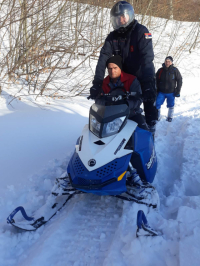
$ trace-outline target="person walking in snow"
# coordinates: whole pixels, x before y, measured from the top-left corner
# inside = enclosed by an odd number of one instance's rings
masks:
[[[173,64],[173,59],[171,56],[167,56],[164,63],[162,64],[162,68],[159,69],[156,74],[157,89],[158,93],[156,101],[156,107],[158,110],[158,120],[160,120],[160,116],[161,112],[160,109],[162,104],[164,103],[165,99],[167,99],[167,101],[168,115],[166,121],[171,122],[173,118],[174,111],[175,97],[180,97],[180,93],[182,85],[182,77],[179,71]]]
[[[125,1],[118,1],[112,8],[110,13],[112,25],[114,29],[107,37],[101,50],[99,59],[97,65],[92,87],[90,89],[90,98],[95,99],[102,91],[102,85],[105,73],[107,59],[114,55],[120,55],[122,58],[122,70],[126,73],[136,76],[141,85],[145,116],[149,129],[154,135],[155,131],[155,127],[158,116],[158,112],[155,105],[156,97],[156,90],[155,71],[153,63],[154,57],[151,34],[146,27],[138,23],[135,19],[135,14],[132,5]]]
[[[140,128],[145,129],[143,130],[148,130],[148,127],[145,120],[145,117],[141,114],[143,110],[140,107],[140,106],[142,102],[142,92],[140,84],[138,80],[135,75],[128,74],[122,71],[122,60],[121,56],[117,55],[116,55],[109,58],[106,63],[109,75],[103,80],[102,88],[104,93],[107,94],[113,89],[118,87],[124,89],[132,94],[129,98],[128,102],[130,110],[129,119],[136,122]]]

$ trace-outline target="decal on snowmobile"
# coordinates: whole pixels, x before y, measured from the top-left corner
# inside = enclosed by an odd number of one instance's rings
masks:
[[[114,102],[121,100],[122,100],[122,96],[120,94],[119,96],[113,97],[112,96],[112,101],[116,101]]]
[[[154,162],[154,160],[156,156],[155,157],[155,152],[154,147],[152,153],[152,154],[149,161],[146,165],[147,169],[149,170],[152,166]]]
[[[124,176],[125,175],[127,171],[126,171],[120,175],[117,179],[119,181],[121,181]]]
[[[100,140],[93,143],[97,144],[95,145],[105,145],[105,143]]]
[[[126,141],[126,139],[123,139],[118,147],[114,153],[116,156],[117,153],[121,148]]]
[[[95,166],[96,162],[96,160],[94,159],[92,159],[88,161],[88,165],[91,167]]]
[[[79,142],[79,151],[81,151],[82,144],[83,136],[81,136]]]

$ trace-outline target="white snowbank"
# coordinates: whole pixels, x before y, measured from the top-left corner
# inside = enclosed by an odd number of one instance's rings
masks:
[[[181,97],[176,99],[175,116],[172,123],[165,122],[165,117],[167,110],[166,105],[162,106],[162,118],[157,127],[155,142],[158,159],[158,171],[154,183],[159,194],[161,203],[160,212],[150,211],[148,215],[149,222],[153,228],[162,233],[162,236],[146,238],[147,237],[136,238],[136,217],[139,207],[147,214],[147,208],[113,199],[89,195],[77,195],[51,222],[34,232],[23,232],[6,225],[6,218],[14,208],[21,205],[25,207],[29,215],[44,203],[53,184],[55,178],[64,174],[75,143],[83,127],[88,121],[89,108],[92,102],[82,98],[76,98],[76,100],[62,100],[52,101],[47,105],[43,99],[39,102],[43,107],[39,108],[29,102],[16,101],[7,107],[8,95],[4,92],[0,99],[1,146],[0,161],[1,190],[0,207],[0,226],[1,230],[0,241],[0,265],[149,265],[165,265],[198,266],[200,257],[199,251],[200,215],[200,156],[199,147],[200,109],[200,94],[198,90],[199,78],[184,79]]]

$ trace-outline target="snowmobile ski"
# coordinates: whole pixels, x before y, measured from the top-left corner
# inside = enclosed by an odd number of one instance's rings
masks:
[[[149,226],[148,222],[144,213],[142,210],[139,210],[137,216],[137,226],[136,237],[145,236],[157,236],[160,234],[158,233]]]
[[[9,215],[7,219],[7,223],[12,225],[17,228],[28,231],[34,231],[40,227],[45,224],[61,210],[65,204],[76,194],[80,194],[84,192],[80,191],[79,191],[69,186],[69,182],[67,179],[61,178],[60,179],[56,179],[56,181],[51,193],[47,199],[46,203],[30,217],[31,216],[28,216],[26,212],[22,206],[18,207]]]

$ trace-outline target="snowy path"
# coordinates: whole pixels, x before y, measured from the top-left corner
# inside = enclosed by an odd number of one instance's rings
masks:
[[[68,149],[65,160],[55,160],[45,165],[45,169],[27,179],[25,184],[17,187],[17,180],[13,180],[13,184],[4,180],[5,188],[4,194],[0,199],[0,255],[0,265],[67,265],[86,266],[90,265],[119,266],[123,265],[168,266],[186,266],[190,265],[199,266],[200,254],[199,248],[200,244],[200,144],[199,136],[200,124],[200,94],[197,88],[191,88],[188,93],[189,84],[186,80],[181,98],[176,100],[175,115],[173,122],[169,123],[164,120],[167,110],[164,105],[162,109],[162,120],[158,123],[155,143],[158,160],[158,171],[154,183],[159,194],[161,203],[160,212],[150,211],[143,207],[127,202],[123,204],[119,199],[89,195],[78,195],[70,201],[68,205],[46,225],[34,232],[22,232],[6,225],[5,220],[9,213],[17,206],[23,205],[30,214],[44,203],[56,177],[62,176],[66,169],[73,148]],[[162,232],[162,236],[151,238],[136,238],[136,217],[139,207],[148,215],[149,222],[154,229]],[[81,130],[83,125],[79,123],[81,117],[76,113],[74,123],[77,130]],[[80,105],[82,109],[88,110],[87,101],[80,100]],[[72,142],[77,136],[70,136],[70,147],[74,146]],[[30,158],[34,161],[34,155],[30,153]],[[71,107],[67,106],[67,113]],[[68,119],[72,117],[68,112]],[[62,109],[63,113],[65,109],[63,104]]]
[[[47,225],[43,234],[31,248],[26,255],[27,259],[23,260],[23,257],[19,261],[19,265],[88,265],[88,261],[92,265],[102,265],[110,246],[112,243],[113,236],[120,220],[122,209],[114,198],[103,197],[99,198],[98,196],[90,195],[77,195],[75,199],[72,199],[68,206]]]
[[[179,256],[177,256],[177,262],[182,266],[195,265],[199,265],[200,252],[199,251],[200,241],[198,236],[200,231],[200,152],[200,141],[199,137],[200,121],[200,94],[196,92],[192,93],[192,87],[190,90],[191,94],[183,97],[178,101],[175,110],[175,115],[174,122],[170,124],[166,123],[164,118],[159,122],[157,131],[158,135],[156,139],[157,154],[159,159],[159,164],[157,176],[156,185],[161,201],[161,213],[169,222],[173,219],[175,223],[174,227],[171,231],[175,233],[173,238],[174,242],[177,242],[177,249]]]

